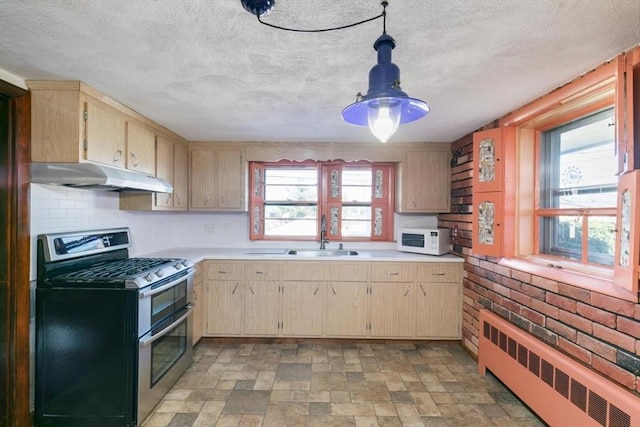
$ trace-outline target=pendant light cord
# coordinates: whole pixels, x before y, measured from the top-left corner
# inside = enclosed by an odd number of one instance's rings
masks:
[[[272,24],[262,21],[259,14],[256,14],[258,21],[262,24],[276,29],[294,32],[309,33],[317,33],[333,31],[345,29],[357,26],[368,22],[373,21],[382,17],[383,19],[383,34],[386,34],[386,8],[388,5],[388,1],[382,1],[381,3],[383,10],[380,14],[374,17],[350,24],[331,28],[309,30],[305,29],[297,29],[284,27]]]

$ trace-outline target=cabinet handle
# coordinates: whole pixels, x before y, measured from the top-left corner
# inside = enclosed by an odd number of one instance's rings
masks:
[[[166,201],[166,205],[169,206],[171,204],[173,196],[173,194],[172,194],[168,196],[167,195]]]
[[[413,207],[417,206],[416,205],[415,201],[413,197],[410,197],[410,201]]]
[[[444,273],[432,273],[433,276],[443,276],[446,274]]]
[[[138,160],[135,154],[133,153],[131,153],[131,157],[133,166],[136,167],[138,166]]]
[[[208,206],[211,196],[210,195],[206,197],[205,200],[205,206]]]
[[[406,290],[403,296],[406,297],[411,289],[411,285],[409,285]]]
[[[176,195],[177,203],[179,205],[181,205],[181,196],[178,192]]]
[[[336,294],[336,292],[334,288],[332,287],[334,286],[330,286],[332,291],[335,296]]]
[[[218,274],[229,274],[230,272],[228,271],[218,270]]]
[[[254,294],[255,294],[255,293],[251,286],[249,288],[251,293]]]
[[[317,287],[313,294],[314,296],[318,293],[319,289],[319,287]]]
[[[421,283],[420,286],[420,287],[425,297],[426,297],[426,293]]]
[[[397,272],[387,272],[386,275],[391,276],[396,276],[400,274]]]
[[[221,207],[222,205],[223,207],[227,205],[226,204],[225,196],[221,196],[220,199],[221,203]]]
[[[198,300],[198,295],[196,291],[194,289],[192,292],[193,296],[193,300],[194,302]]]
[[[236,283],[236,284],[233,289],[232,291],[232,295],[235,294],[236,291],[239,285],[239,283]]]
[[[122,149],[117,149],[114,154],[113,161],[115,163],[119,162],[121,160],[123,152]]]
[[[257,274],[261,275],[266,274],[265,272],[261,271],[256,271],[256,275]]]

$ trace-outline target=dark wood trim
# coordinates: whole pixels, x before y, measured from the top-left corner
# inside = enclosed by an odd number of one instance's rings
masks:
[[[6,263],[6,298],[0,303],[7,320],[2,326],[3,332],[7,338],[6,343],[0,350],[6,357],[0,367],[0,377],[6,379],[6,394],[0,397],[0,423],[9,426],[31,426],[29,381],[30,305],[30,243],[29,210],[29,175],[28,164],[30,160],[30,122],[31,112],[30,93],[7,82],[0,81],[0,97],[9,98],[9,129],[7,141],[0,141],[3,155],[4,164],[0,165],[5,171],[6,188],[1,189],[6,193],[7,202],[1,214],[6,217],[3,232],[5,236],[1,244],[6,246],[7,259],[0,261]]]

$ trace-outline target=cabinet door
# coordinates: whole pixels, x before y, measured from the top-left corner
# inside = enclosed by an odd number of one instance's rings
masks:
[[[180,144],[174,143],[173,148],[173,154],[174,158],[173,165],[173,206],[186,211],[188,202],[187,197],[188,191],[188,151],[187,147]]]
[[[474,207],[472,215],[472,249],[474,254],[479,254],[493,256],[500,256],[502,252],[503,228],[501,224],[502,218],[502,192],[492,192],[490,193],[474,193],[473,198]]]
[[[450,153],[446,151],[412,151],[407,153],[403,168],[403,183],[400,198],[403,202],[401,212],[450,212]]]
[[[638,205],[638,195],[640,191],[640,170],[635,170],[621,175],[618,184],[618,194],[617,225],[614,264],[613,268],[615,284],[628,291],[633,296],[638,295],[639,288],[638,281],[638,264],[640,256],[640,209]]]
[[[155,154],[156,156],[155,145],[156,135],[151,129],[139,123],[131,120],[127,122],[127,153],[125,165],[127,169],[137,171],[148,175],[155,176]]]
[[[248,281],[245,286],[245,324],[244,333],[248,335],[265,335],[274,336],[278,334],[278,322],[279,316],[278,307],[280,282],[260,281]]]
[[[503,182],[503,147],[502,128],[488,130],[473,133],[473,192],[486,192],[501,191]]]
[[[425,283],[417,283],[416,296],[416,337],[425,338],[440,338],[459,339],[461,336],[461,318],[462,314],[461,299],[461,286],[457,283]]]
[[[321,336],[323,333],[323,322],[325,318],[325,300],[326,284],[321,282],[285,282],[283,285],[282,304],[282,331],[284,335],[309,336]]]
[[[203,315],[204,313],[203,304],[205,304],[205,299],[203,293],[204,288],[203,281],[198,282],[194,283],[193,290],[193,301],[195,305],[193,312],[193,338],[192,342],[194,346],[200,339],[203,335],[203,322],[204,324]]]
[[[349,336],[347,337],[365,336],[367,332],[366,328],[367,320],[367,288],[368,284],[365,282],[328,282],[326,313],[325,319],[326,331],[326,336]]]
[[[174,186],[173,179],[173,142],[166,138],[160,135],[157,137],[156,152],[156,176],[165,180]],[[155,203],[157,207],[162,208],[173,207],[173,193],[155,193]]]
[[[85,156],[86,160],[123,168],[125,165],[125,133],[126,121],[122,115],[106,106],[103,105],[92,99],[88,98],[85,105],[86,120],[85,136],[86,134]]]
[[[190,188],[189,209],[215,209],[216,197],[215,183],[217,178],[216,167],[216,152],[213,150],[192,150],[190,154],[191,158],[190,179]]]
[[[221,150],[217,152],[217,179],[216,183],[217,191],[217,206],[220,209],[237,210],[243,210],[245,202],[245,170],[243,163],[242,152],[239,150]]]
[[[413,283],[371,283],[371,337],[411,337],[414,333],[414,294]]]
[[[244,327],[244,287],[240,281],[210,281],[206,281],[207,291],[207,309],[206,330],[208,335],[239,335],[243,333]]]

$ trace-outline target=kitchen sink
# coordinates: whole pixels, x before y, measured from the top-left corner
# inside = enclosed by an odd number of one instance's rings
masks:
[[[331,257],[350,256],[354,256],[358,255],[358,251],[346,250],[305,250],[289,250],[286,254],[293,255],[315,257]]]

